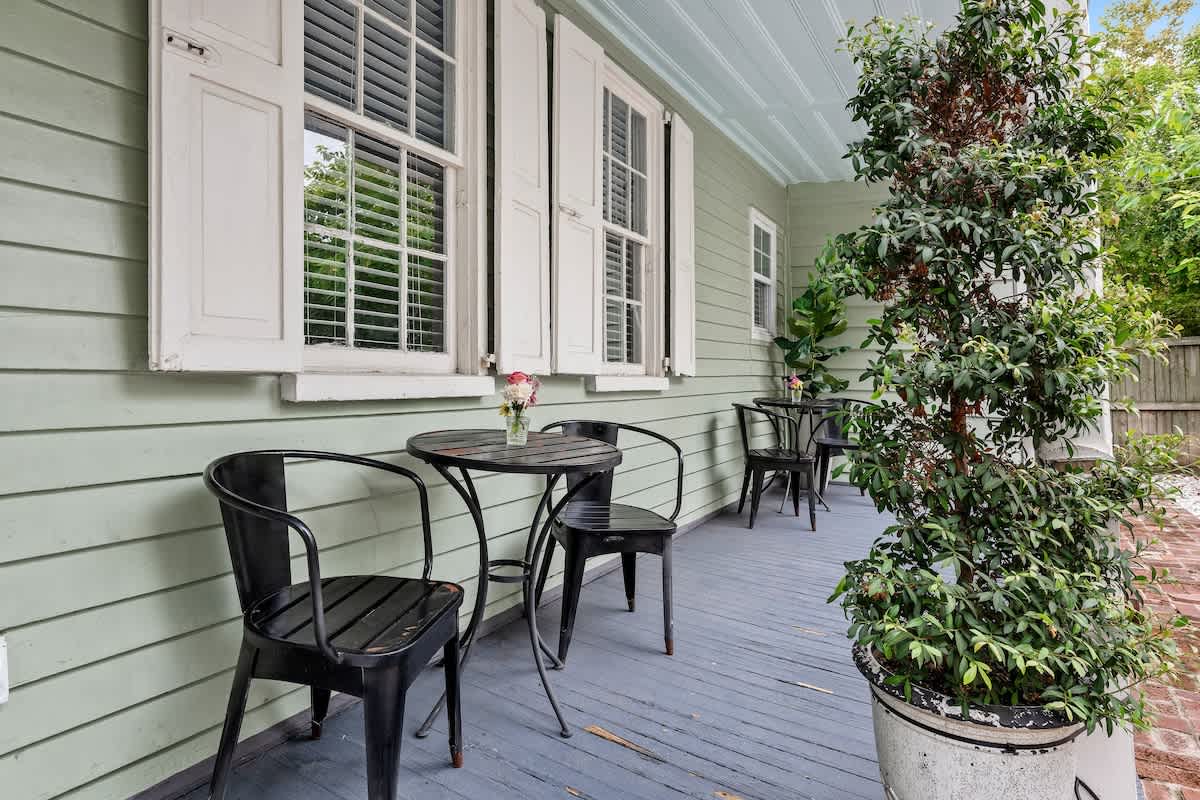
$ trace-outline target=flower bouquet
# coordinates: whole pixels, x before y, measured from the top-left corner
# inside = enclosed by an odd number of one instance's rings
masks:
[[[522,446],[526,445],[530,422],[527,410],[537,403],[537,394],[541,382],[534,376],[518,371],[510,374],[507,379],[507,383],[502,392],[503,401],[500,407],[500,415],[506,418],[506,441],[507,445]]]
[[[804,383],[796,374],[792,374],[784,381],[788,390],[790,398],[792,402],[799,402],[802,397],[804,387]]]

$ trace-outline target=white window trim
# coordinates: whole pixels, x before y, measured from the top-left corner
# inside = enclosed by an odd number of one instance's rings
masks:
[[[474,84],[486,80],[486,3],[454,2],[455,57],[426,45],[455,69],[455,87],[452,112],[454,144],[453,152],[419,140],[406,132],[360,117],[357,113],[306,92],[303,97],[304,110],[316,112],[340,124],[360,130],[442,165],[445,169],[445,258],[446,268],[444,353],[428,353],[304,344],[301,377],[314,376],[312,381],[285,380],[284,399],[304,401],[314,393],[289,391],[287,386],[325,386],[326,379],[342,377],[346,388],[337,399],[359,399],[350,387],[383,386],[359,379],[363,377],[434,376],[449,378],[457,374],[475,375],[480,369],[482,321],[464,325],[464,320],[475,319],[482,282],[477,273],[487,266],[478,242],[486,233],[462,230],[477,218],[483,224],[486,184],[485,176],[466,173],[485,171],[486,143],[481,147],[485,90]],[[396,398],[423,396],[463,396],[462,387],[475,387],[485,396],[494,392],[494,385],[483,391],[484,383],[443,380],[410,383],[392,381],[385,395]],[[378,389],[365,390],[364,399],[378,399]],[[442,395],[412,394],[441,387]],[[386,18],[364,7],[363,12],[391,24]],[[466,332],[467,342],[458,341],[460,329]]]
[[[485,397],[496,393],[495,378],[488,375],[405,375],[359,374],[302,373],[283,375],[281,387],[284,400],[291,402],[317,402],[359,400],[394,400],[455,397]]]
[[[595,393],[645,391],[663,392],[670,389],[670,379],[664,376],[644,375],[598,375],[588,377],[586,383],[587,391]]]
[[[647,141],[647,174],[649,185],[647,201],[647,233],[643,236],[627,230],[614,227],[621,235],[642,243],[645,251],[644,268],[642,279],[642,359],[640,364],[614,363],[601,358],[601,375],[662,377],[665,352],[665,269],[664,258],[665,158],[664,107],[660,101],[611,59],[606,56],[603,87],[618,95],[646,117]],[[604,289],[596,300],[602,320],[607,321]],[[608,223],[601,219],[601,236],[608,230]],[[602,356],[607,356],[607,341],[605,337]],[[618,386],[612,382],[601,381],[599,385]],[[619,391],[623,389],[611,388],[591,391]],[[602,151],[597,151],[596,158],[603,159]]]
[[[773,343],[776,333],[776,316],[778,272],[778,226],[772,219],[755,207],[750,207],[749,212],[748,245],[749,294],[750,338],[753,343]],[[771,235],[770,262],[770,277],[758,275],[754,268],[755,246],[754,231],[757,226]],[[754,288],[758,283],[769,284],[772,301],[767,308],[767,327],[759,327],[754,324]]]

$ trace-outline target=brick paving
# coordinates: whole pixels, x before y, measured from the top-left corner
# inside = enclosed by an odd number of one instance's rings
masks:
[[[1145,556],[1148,564],[1169,569],[1174,582],[1164,588],[1164,594],[1148,596],[1149,604],[1162,614],[1175,612],[1187,615],[1194,624],[1176,633],[1180,654],[1177,673],[1172,677],[1146,685],[1145,691],[1148,702],[1155,714],[1154,729],[1136,735],[1137,766],[1148,800],[1200,800],[1200,518],[1176,506],[1162,531],[1148,521],[1136,522],[1134,534],[1138,539],[1153,538],[1159,540]]]

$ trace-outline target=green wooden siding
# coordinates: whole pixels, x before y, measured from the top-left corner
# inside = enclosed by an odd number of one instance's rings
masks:
[[[146,348],[146,3],[142,0],[8,0],[0,11],[0,338],[0,631],[8,638],[13,696],[0,710],[0,784],[6,797],[110,800],[128,796],[213,754],[239,637],[238,607],[217,508],[200,483],[199,472],[210,459],[235,449],[282,446],[339,450],[398,459],[410,434],[451,426],[498,426],[494,399],[288,405],[281,401],[277,377],[150,374]],[[844,224],[845,217],[827,208],[816,218],[822,186],[787,192],[606,35],[584,21],[584,27],[670,106],[685,114],[696,135],[698,378],[672,379],[669,393],[589,394],[579,378],[548,378],[534,423],[584,416],[636,422],[674,436],[686,453],[684,524],[720,508],[737,496],[742,466],[731,403],[775,389],[772,347],[750,343],[748,207],[754,204],[787,231],[789,219],[800,228],[781,264],[800,265],[822,226]],[[411,495],[377,479],[323,465],[302,465],[294,470],[293,507],[305,508],[321,543],[325,572],[414,572],[420,548]],[[498,475],[479,480],[494,557],[517,557],[541,487],[534,479]],[[437,575],[474,587],[474,533],[458,499],[427,469],[432,489]],[[630,447],[615,486],[625,501],[670,509],[674,463],[661,448]],[[244,732],[248,736],[304,708],[308,693],[277,683],[255,682]],[[489,614],[514,605],[515,595],[493,586]]]

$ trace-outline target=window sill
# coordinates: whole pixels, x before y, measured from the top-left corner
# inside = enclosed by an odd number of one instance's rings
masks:
[[[496,393],[495,379],[489,375],[407,375],[324,373],[283,374],[281,382],[283,400],[291,402],[351,401],[356,400],[396,400],[459,397],[485,397]]]
[[[670,385],[668,377],[648,376],[634,376],[600,375],[587,378],[587,391],[596,393],[611,392],[642,391],[667,391]]]
[[[752,343],[761,344],[773,344],[776,335],[765,330],[759,329],[752,329],[750,339]]]

